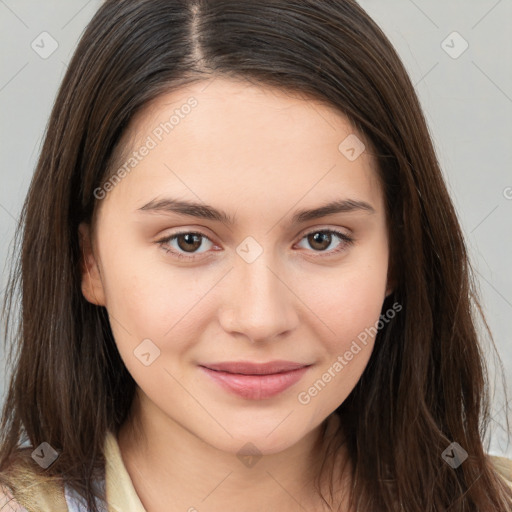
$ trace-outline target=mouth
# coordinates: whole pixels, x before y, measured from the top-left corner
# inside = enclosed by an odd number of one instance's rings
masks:
[[[257,363],[249,361],[239,361],[215,363],[200,365],[211,370],[235,374],[248,375],[268,375],[288,372],[309,366],[311,364],[290,361],[278,360],[261,363]]]
[[[259,400],[268,399],[280,394],[298,382],[308,370],[311,365],[285,361],[275,361],[267,363],[236,362],[200,365],[201,370],[205,373],[223,389],[248,400]]]

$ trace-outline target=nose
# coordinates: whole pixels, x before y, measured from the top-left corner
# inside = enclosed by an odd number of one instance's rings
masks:
[[[293,291],[293,286],[282,270],[276,269],[275,261],[267,257],[264,251],[254,262],[248,263],[240,258],[236,263],[224,291],[224,299],[219,318],[220,323],[224,330],[232,335],[243,335],[253,343],[269,341],[280,335],[288,333],[296,328],[298,324],[298,316],[296,306],[300,302]]]

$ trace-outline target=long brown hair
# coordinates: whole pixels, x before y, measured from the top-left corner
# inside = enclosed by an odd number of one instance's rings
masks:
[[[0,435],[0,484],[10,485],[8,468],[19,458],[30,459],[30,451],[19,450],[23,439],[35,447],[45,441],[61,453],[52,466],[39,474],[66,482],[86,498],[90,510],[95,512],[93,480],[103,474],[103,442],[107,429],[116,433],[129,413],[136,385],[118,354],[105,308],[87,303],[81,292],[81,254],[78,235],[79,223],[93,221],[97,202],[94,191],[115,173],[120,140],[134,115],[153,99],[184,84],[214,76],[240,78],[297,92],[336,107],[370,143],[386,198],[394,292],[384,301],[383,312],[397,301],[404,309],[380,330],[369,362],[353,392],[336,411],[341,419],[339,437],[346,439],[353,466],[351,501],[361,511],[455,512],[511,510],[512,494],[487,458],[482,441],[490,419],[487,371],[476,325],[477,310],[483,319],[461,228],[446,188],[416,93],[396,51],[380,29],[354,0],[106,0],[88,25],[72,58],[54,104],[37,167],[25,201],[15,242],[20,254],[11,274],[4,307],[6,340],[11,343],[8,361],[13,371],[4,407]],[[440,455],[454,441],[467,451],[469,457],[457,468],[450,467]]]

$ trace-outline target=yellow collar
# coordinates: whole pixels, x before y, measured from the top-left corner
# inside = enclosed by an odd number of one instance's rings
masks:
[[[118,512],[146,512],[136,492],[130,477],[124,464],[116,437],[110,430],[105,437],[105,451],[106,465],[105,472],[107,501],[112,510]]]

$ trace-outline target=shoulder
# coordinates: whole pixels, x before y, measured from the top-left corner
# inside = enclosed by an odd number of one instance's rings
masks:
[[[4,512],[29,512],[15,500],[9,490],[5,488],[3,490],[0,486],[0,511]]]
[[[6,470],[0,472],[0,512],[29,512],[33,510],[40,512],[67,512],[68,510],[64,493],[64,487],[59,478],[52,478],[40,473],[22,455]]]
[[[13,491],[7,488],[0,488],[0,511],[5,512],[29,512],[36,510],[39,512],[68,512],[68,508],[64,494],[64,490],[59,488],[59,486],[46,483],[37,483],[35,485]]]
[[[488,455],[490,461],[495,469],[507,482],[512,489],[512,459],[500,456],[492,455]]]

